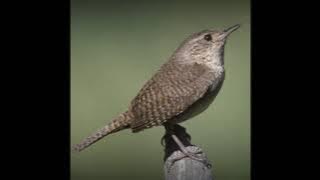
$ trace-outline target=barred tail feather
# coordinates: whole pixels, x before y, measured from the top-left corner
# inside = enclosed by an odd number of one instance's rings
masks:
[[[89,146],[93,144],[104,137],[110,134],[120,131],[129,127],[129,123],[128,123],[132,117],[130,116],[128,112],[123,112],[125,113],[120,114],[117,118],[113,119],[109,124],[105,126],[86,138],[80,143],[73,146],[72,148],[72,152],[79,152],[83,150]]]

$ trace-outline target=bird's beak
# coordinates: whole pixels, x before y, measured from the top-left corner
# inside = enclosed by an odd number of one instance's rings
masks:
[[[240,27],[240,26],[241,25],[237,24],[233,26],[228,28],[223,31],[222,36],[221,38],[224,39],[229,36],[229,35]]]

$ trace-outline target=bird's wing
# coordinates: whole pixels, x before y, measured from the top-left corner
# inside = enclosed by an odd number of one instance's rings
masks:
[[[160,69],[145,85],[131,103],[131,109],[135,117],[130,126],[133,132],[137,132],[144,129],[163,124],[163,123],[185,111],[189,107],[204,95],[210,86],[210,89],[217,79],[214,72],[210,71],[210,69],[203,65],[197,64],[188,66],[182,67],[181,66],[177,67],[173,65],[168,65]]]

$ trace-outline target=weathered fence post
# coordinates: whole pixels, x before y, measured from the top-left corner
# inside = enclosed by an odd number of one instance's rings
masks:
[[[181,152],[179,147],[171,137],[170,134],[166,133],[163,138],[163,140],[165,143],[164,171],[165,175],[165,180],[213,180],[213,175],[210,167],[208,167],[205,163],[192,159]],[[175,135],[177,136],[186,148],[188,152],[196,154],[199,158],[205,159],[209,162],[205,154],[202,149],[196,146],[191,144],[191,136],[186,132],[185,128],[179,125],[175,125],[173,130]]]

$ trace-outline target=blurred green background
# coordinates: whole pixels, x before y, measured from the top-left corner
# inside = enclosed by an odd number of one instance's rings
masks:
[[[209,158],[213,163],[213,172],[216,180],[250,180],[250,0],[234,1],[227,0],[221,1],[123,1],[81,1],[71,0],[71,143],[74,144],[104,125],[119,113],[123,111],[142,86],[187,36],[194,32],[209,28],[225,28],[238,23],[242,24],[241,28],[231,35],[225,47],[225,59],[226,77],[224,85],[212,106],[202,114],[182,124],[192,136],[192,143],[204,149]],[[130,130],[111,135],[103,139],[79,154],[71,154],[71,180],[142,179],[164,179],[163,172],[163,148],[160,144],[160,140],[164,133],[164,128],[156,127],[133,135]]]

